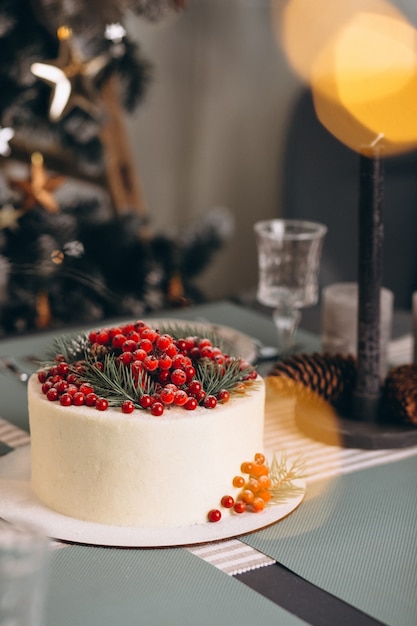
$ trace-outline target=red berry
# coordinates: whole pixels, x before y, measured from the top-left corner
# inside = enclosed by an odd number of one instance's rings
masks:
[[[97,342],[97,332],[95,331],[91,331],[88,336],[88,338],[91,344],[93,344]]]
[[[121,347],[123,352],[131,352],[135,351],[138,347],[138,346],[137,342],[133,341],[134,340],[127,339],[122,345]]]
[[[207,338],[201,338],[198,342],[198,346],[200,349],[207,346],[212,346],[212,345],[211,341]]]
[[[222,403],[223,404],[229,401],[230,397],[230,394],[228,390],[224,389],[223,389],[218,392],[217,397],[218,402]]]
[[[149,355],[144,359],[143,364],[144,368],[148,371],[153,371],[157,369],[158,367],[158,359],[153,355]]]
[[[113,327],[109,329],[109,338],[113,340],[115,336],[119,335],[123,335],[123,332],[121,328],[119,327]]]
[[[157,401],[153,403],[150,410],[151,410],[151,414],[155,416],[160,416],[163,414],[164,410],[164,406],[162,403],[162,402]]]
[[[217,400],[215,396],[213,395],[208,395],[204,400],[204,407],[208,409],[213,409],[215,408],[217,404]]]
[[[126,337],[124,334],[120,333],[113,336],[112,341],[112,346],[116,348],[121,348],[125,341],[126,341]]]
[[[147,355],[148,353],[144,350],[139,348],[133,352],[133,356],[135,361],[143,361]]]
[[[82,383],[80,386],[79,391],[85,395],[85,396],[89,394],[94,392],[93,387],[90,385],[86,383]]]
[[[192,381],[192,380],[196,374],[196,372],[195,368],[191,365],[184,367],[185,374],[186,372],[187,381]]]
[[[194,348],[196,345],[196,337],[190,336],[189,336],[184,339],[185,343],[185,348],[188,353],[192,348]]]
[[[221,501],[221,505],[225,508],[231,508],[234,506],[235,502],[233,497],[228,495],[226,495],[222,497]]]
[[[73,404],[76,406],[81,406],[85,404],[85,397],[84,393],[78,391],[72,396],[73,402]]]
[[[135,407],[134,406],[133,402],[129,400],[126,400],[122,402],[121,408],[123,413],[128,414],[129,414],[133,412]]]
[[[69,385],[66,391],[68,393],[72,396],[79,391],[78,387],[75,385]]]
[[[61,380],[54,385],[57,390],[59,394],[63,394],[68,389],[69,385],[66,380]]]
[[[197,408],[198,404],[197,400],[193,397],[189,397],[187,401],[184,405],[184,408],[188,410],[194,410]]]
[[[174,401],[175,394],[173,393],[175,392],[168,388],[163,388],[160,393],[159,396],[163,404],[168,405],[173,403]]]
[[[86,395],[85,400],[85,404],[90,407],[95,406],[98,399],[98,396],[94,393],[90,393]]]
[[[199,404],[203,403],[206,397],[206,392],[202,389],[197,393],[193,394],[193,395],[197,401],[198,405]]]
[[[178,339],[176,343],[177,345],[178,350],[181,352],[185,352],[186,350],[186,341],[183,339]]]
[[[167,370],[163,370],[158,373],[158,382],[162,384],[163,385],[168,382],[169,379],[170,381],[170,372]]]
[[[198,394],[202,389],[202,383],[197,380],[192,380],[188,385],[188,390],[190,394]]]
[[[142,327],[146,326],[144,322],[143,321],[139,321],[135,323],[129,323],[123,326],[121,330],[126,335],[130,332],[134,330],[138,332],[140,327]]]
[[[141,361],[133,361],[131,365],[131,370],[134,377],[137,377],[144,372],[144,367]]]
[[[205,347],[200,347],[200,354],[201,358],[211,358],[213,355],[213,348],[210,346],[203,346]]]
[[[154,329],[147,327],[142,330],[140,334],[142,339],[144,339],[148,340],[152,343],[157,339],[158,335],[158,334]]]
[[[69,384],[77,384],[79,383],[79,379],[77,375],[75,373],[71,373],[67,375],[66,379]]]
[[[68,364],[65,362],[60,362],[58,365],[58,374],[64,376],[68,374],[69,368]]]
[[[105,345],[109,343],[110,339],[109,333],[106,329],[102,329],[104,330],[99,331],[96,336],[96,342],[101,345]]]
[[[49,401],[54,401],[58,400],[59,396],[59,395],[58,391],[54,388],[52,388],[47,391],[46,396]]]
[[[170,335],[166,334],[162,334],[164,335],[159,336],[156,341],[156,346],[160,351],[165,352],[168,347],[172,343],[172,339]]]
[[[43,383],[41,388],[43,394],[47,394],[47,393],[53,386],[52,382],[48,381],[47,381]]]
[[[168,370],[171,368],[172,362],[172,358],[165,354],[162,354],[159,358],[159,368],[164,370]]]
[[[146,339],[141,339],[141,340],[138,345],[139,349],[143,349],[145,352],[149,354],[152,350],[153,346],[152,342],[148,339],[144,338]]]
[[[128,339],[133,341],[136,343],[138,343],[140,341],[141,337],[139,333],[137,331],[133,330],[129,330],[127,333],[127,337]]]
[[[73,404],[73,400],[72,396],[68,393],[63,393],[60,397],[59,401],[62,406],[69,406]]]
[[[174,395],[174,404],[178,406],[182,406],[187,402],[189,398],[187,394],[184,390],[177,390]]]
[[[38,372],[37,376],[40,383],[44,383],[46,380],[47,379],[47,375],[46,371],[42,370],[43,371]]]
[[[211,522],[216,522],[220,521],[221,517],[221,512],[217,509],[213,509],[209,511],[208,516],[208,521]]]
[[[174,370],[171,374],[171,381],[178,386],[180,386],[186,382],[186,376],[185,372],[181,369],[174,369]]]
[[[150,395],[148,394],[144,394],[140,397],[139,402],[140,406],[145,409],[149,408],[152,404],[152,399]]]
[[[246,510],[246,505],[243,501],[239,501],[235,503],[233,507],[234,512],[238,514],[244,513]]]
[[[109,403],[108,403],[107,399],[100,397],[99,399],[98,397],[95,405],[96,409],[100,411],[104,411],[107,410],[108,406]]]
[[[126,351],[119,355],[118,360],[119,363],[124,363],[122,364],[126,366],[128,365],[133,361],[134,357],[133,358],[133,353],[129,351]]]
[[[175,344],[173,343],[172,343],[165,349],[165,353],[170,357],[173,358],[178,352],[178,350]]]

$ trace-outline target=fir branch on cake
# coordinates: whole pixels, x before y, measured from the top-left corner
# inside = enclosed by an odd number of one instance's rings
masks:
[[[247,376],[250,376],[254,371],[252,366],[242,368],[240,359],[236,358],[232,358],[229,362],[220,365],[208,359],[204,359],[198,363],[196,369],[197,377],[202,384],[207,394],[216,395],[223,389],[227,390],[233,395],[245,393],[249,385],[255,384],[252,379],[245,380]]]
[[[55,361],[56,355],[62,355],[67,363],[73,363],[84,358],[85,353],[88,349],[90,344],[87,331],[82,333],[72,334],[65,334],[59,337],[55,337],[50,350],[47,356],[50,361]]]
[[[151,394],[155,393],[156,385],[145,371],[140,378],[136,380],[131,370],[119,364],[116,357],[112,353],[105,356],[103,363],[91,359],[85,359],[83,378],[87,383],[92,385],[96,394],[106,399],[110,406],[121,406],[122,403],[127,400],[131,401],[137,409],[143,408],[139,403],[139,399],[146,394]]]

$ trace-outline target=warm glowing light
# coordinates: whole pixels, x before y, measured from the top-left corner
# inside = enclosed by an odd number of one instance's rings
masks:
[[[414,148],[417,144],[417,31],[398,10],[383,0],[314,0],[290,0],[282,14],[280,32],[288,59],[297,71],[311,86],[317,115],[324,126],[345,144],[357,151],[361,151],[363,146],[371,144],[377,136],[382,137],[384,154],[392,154]]]

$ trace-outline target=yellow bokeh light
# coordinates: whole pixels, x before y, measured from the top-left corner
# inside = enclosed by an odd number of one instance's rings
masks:
[[[281,16],[280,31],[285,50],[292,65],[311,86],[316,112],[323,125],[346,145],[357,151],[362,151],[363,147],[372,144],[377,136],[382,136],[384,154],[393,154],[417,147],[417,31],[398,10],[382,0],[352,0],[348,3],[337,0],[290,0]]]

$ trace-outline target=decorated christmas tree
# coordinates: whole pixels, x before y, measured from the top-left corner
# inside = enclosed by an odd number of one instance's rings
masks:
[[[124,121],[126,115],[138,107],[153,81],[152,61],[145,58],[137,43],[129,38],[123,24],[130,12],[149,20],[162,19],[167,12],[182,10],[185,0],[103,0],[85,3],[75,0],[0,0],[0,335],[82,322],[91,322],[117,315],[141,316],[147,312],[202,301],[203,295],[193,282],[232,230],[228,213],[213,210],[178,239],[152,233],[152,215],[159,207],[146,207],[137,171],[131,157]]]

